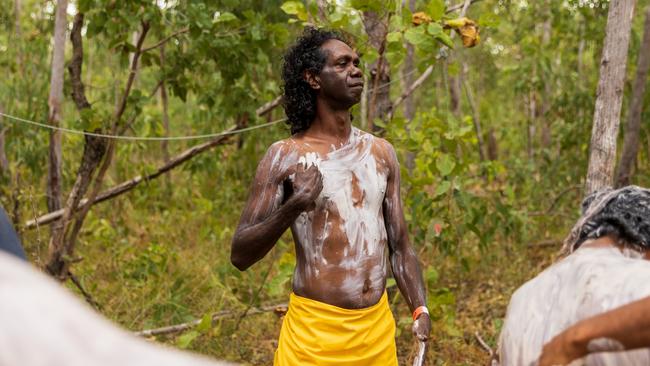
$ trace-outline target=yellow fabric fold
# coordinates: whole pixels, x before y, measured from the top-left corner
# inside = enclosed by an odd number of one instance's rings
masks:
[[[288,312],[284,319],[274,360],[274,366],[379,366],[397,366],[395,339],[395,322],[389,307],[385,291],[378,303],[370,307],[361,309],[346,309],[291,294]]]

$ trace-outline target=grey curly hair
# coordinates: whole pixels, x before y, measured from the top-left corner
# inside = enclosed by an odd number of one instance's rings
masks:
[[[636,186],[627,186],[616,190],[609,188],[602,189],[586,197],[582,203],[582,216],[573,227],[564,242],[563,253],[568,254],[578,249],[583,242],[589,239],[594,239],[608,235],[614,235],[626,246],[639,250],[650,250],[650,190]]]

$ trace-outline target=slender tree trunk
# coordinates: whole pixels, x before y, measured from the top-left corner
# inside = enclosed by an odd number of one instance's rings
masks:
[[[445,61],[445,66],[447,70],[448,80],[448,86],[450,99],[449,106],[451,112],[456,118],[460,118],[461,110],[460,97],[461,99],[461,82],[460,75],[452,75],[449,71],[449,65],[451,62],[451,56]]]
[[[4,117],[0,115],[0,172],[2,175],[6,175],[10,174],[9,169],[9,163],[6,154],[6,133],[7,129],[2,122]],[[4,113],[3,105],[0,102],[0,113]]]
[[[535,92],[531,90],[528,95],[528,104],[529,116],[527,126],[527,154],[529,159],[532,160],[534,157],[534,141],[536,133],[535,124],[537,113],[537,104]]]
[[[73,219],[76,208],[88,189],[94,172],[101,161],[106,149],[106,139],[92,136],[85,136],[84,150],[80,166],[77,172],[76,180],[66,201],[64,209],[63,218],[59,223],[60,229],[54,230],[49,245],[49,258],[46,268],[50,274],[61,280],[67,279],[70,259],[73,255],[70,233],[70,224]],[[80,112],[91,107],[85,96],[85,87],[82,81],[83,47],[81,32],[84,20],[84,13],[78,13],[75,17],[70,38],[73,46],[73,55],[69,67],[70,77],[72,88],[72,97],[77,108]],[[93,132],[103,132],[98,129]]]
[[[472,118],[477,139],[477,145],[480,162],[483,162],[485,159],[484,148],[485,144],[484,143],[482,129],[480,121],[480,117],[478,109],[474,100],[474,95],[468,80],[466,77],[463,84],[465,89],[467,100],[470,108],[472,112]],[[465,75],[467,75],[468,69],[467,64],[463,63],[463,68],[465,71]]]
[[[21,24],[20,20],[21,16],[22,8],[21,0],[14,0],[14,31],[16,36],[20,38],[21,32]]]
[[[549,115],[551,105],[552,81],[550,75],[547,75],[544,79],[544,84],[543,97],[541,103],[541,107],[540,111],[542,124],[541,129],[541,145],[543,149],[550,146],[552,142],[552,121]],[[550,43],[551,37],[552,25],[551,0],[546,0],[545,5],[545,20],[542,26],[542,48],[547,49]]]
[[[406,47],[406,55],[403,70],[403,85],[402,89],[405,90],[412,84],[415,79],[414,73],[415,69],[415,63],[414,59],[415,55],[415,50],[412,44],[407,42]],[[404,115],[406,119],[410,121],[415,116],[415,102],[411,95],[404,99]],[[415,12],[416,0],[408,0],[408,7],[411,12]]]
[[[160,98],[162,109],[162,118],[164,130],[165,137],[169,137],[169,125],[168,102],[168,97],[166,89],[166,84],[164,79],[163,79],[160,86]],[[169,162],[170,156],[168,146],[168,142],[165,140],[161,142],[161,146],[165,163]],[[164,71],[165,65],[165,47],[164,45],[160,47],[160,66]]]
[[[494,161],[498,160],[498,143],[496,138],[495,133],[493,128],[490,128],[488,132],[487,152],[487,156],[490,161]]]
[[[54,126],[60,126],[63,95],[64,61],[65,40],[67,25],[67,0],[57,0],[55,21],[53,53],[52,58],[50,92],[48,101],[49,109],[49,123]],[[50,212],[55,211],[61,208],[61,179],[62,163],[61,140],[61,132],[54,130],[50,133],[47,196],[48,209]]]
[[[616,143],[619,127],[630,33],[635,0],[621,0],[610,2],[606,32],[601,62],[599,80],[590,148],[590,156],[586,182],[585,193],[589,194],[604,187],[612,185],[616,160]]]
[[[325,23],[327,20],[327,1],[325,0],[316,0],[316,2],[318,9],[318,15],[321,22]]]
[[[634,164],[638,153],[639,145],[641,118],[643,107],[643,103],[646,87],[646,83],[649,67],[650,69],[650,7],[647,7],[645,12],[644,35],[639,51],[637,65],[636,76],[633,87],[631,101],[625,129],[624,142],[622,155],[620,159],[616,183],[618,187],[624,186],[629,184]]]
[[[391,109],[390,92],[390,69],[387,60],[384,55],[386,43],[386,38],[388,30],[388,19],[383,19],[377,12],[368,11],[364,12],[363,21],[366,32],[369,38],[369,44],[378,51],[379,57],[377,61],[370,66],[370,82],[368,86],[368,110],[367,115],[368,123],[372,130],[379,131],[379,129],[375,127],[373,122],[375,118],[385,120]]]

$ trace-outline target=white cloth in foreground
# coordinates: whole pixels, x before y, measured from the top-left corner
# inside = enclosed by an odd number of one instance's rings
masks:
[[[209,366],[232,365],[228,363],[211,361],[204,357],[195,356],[189,353],[166,348],[136,337],[110,323],[53,280],[35,270],[28,265],[0,251],[0,366],[169,366],[174,365]]]
[[[578,321],[618,307],[650,295],[650,261],[640,259],[638,254],[629,252],[627,256],[618,249],[610,247],[600,248],[585,248],[580,249],[553,265],[519,288],[512,296],[499,340],[499,352],[502,366],[525,366],[536,365],[544,344],[561,332]],[[633,351],[592,354],[585,358],[585,364],[590,366],[613,365],[650,365],[650,349],[642,349]],[[609,340],[598,340],[590,347],[598,347],[599,342],[613,342]]]

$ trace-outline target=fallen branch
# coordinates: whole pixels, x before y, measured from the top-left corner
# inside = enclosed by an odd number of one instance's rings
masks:
[[[159,335],[174,334],[188,330],[198,325],[202,322],[202,319],[198,319],[189,322],[168,326],[158,328],[139,331],[133,333],[137,336],[149,337]],[[286,312],[287,306],[286,302],[278,304],[266,306],[248,311],[248,315],[260,314],[272,311],[278,314],[282,315]],[[211,317],[213,323],[219,319],[229,316],[237,312],[229,309],[225,311],[222,311],[212,314]]]
[[[173,157],[165,164],[153,173],[146,176],[138,176],[128,181],[122,183],[101,193],[92,201],[92,205],[99,203],[127,192],[142,182],[151,180],[189,160],[197,155],[226,142],[228,136],[220,136],[200,145],[196,145]],[[47,225],[61,218],[64,210],[57,210],[28,221],[24,225],[24,229],[32,229],[40,225]],[[282,102],[282,97],[279,97],[257,109],[256,113],[258,117],[264,116],[276,107]],[[88,199],[82,199],[77,207],[78,210],[88,204]],[[224,133],[234,132],[238,127],[233,126],[224,131]]]
[[[489,355],[491,359],[494,355],[495,354],[493,350],[482,338],[478,332],[475,332],[474,335],[480,346],[489,354]]]
[[[102,308],[100,304],[95,300],[94,299],[89,292],[87,292],[81,283],[78,279],[73,273],[69,271],[68,276],[74,284],[79,290],[82,294],[87,302],[97,310],[100,311]]]

